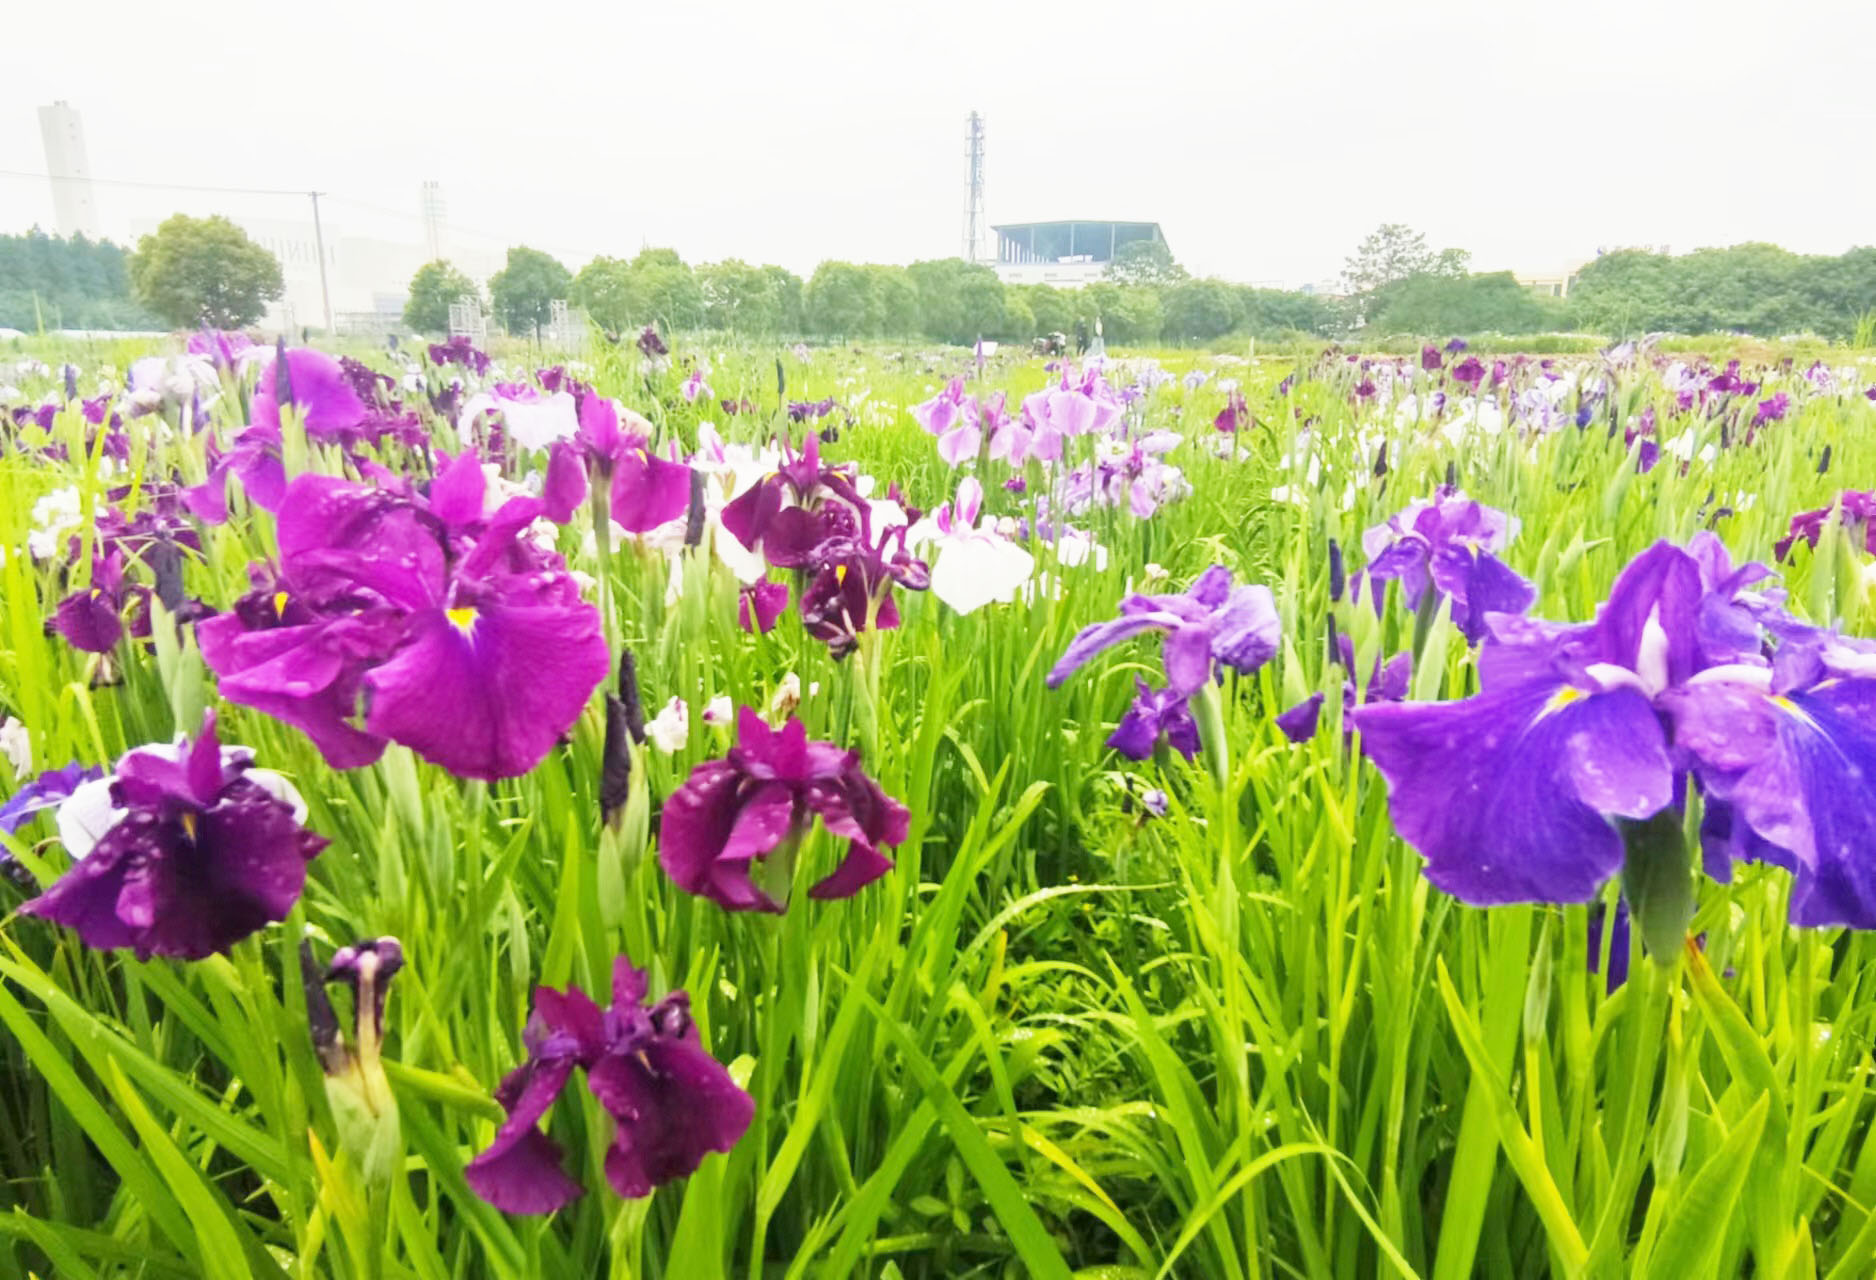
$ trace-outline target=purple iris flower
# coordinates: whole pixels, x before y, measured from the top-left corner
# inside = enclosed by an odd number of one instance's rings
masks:
[[[753,1101],[703,1046],[684,991],[677,991],[648,1006],[646,976],[621,955],[613,962],[611,1007],[603,1009],[581,989],[536,988],[534,1009],[525,1032],[528,1061],[506,1076],[494,1095],[508,1114],[492,1145],[464,1167],[465,1180],[480,1197],[506,1213],[552,1213],[581,1195],[584,1189],[563,1170],[561,1149],[537,1127],[567,1084],[575,1067],[585,1070],[587,1087],[615,1123],[605,1162],[606,1180],[621,1197],[641,1199],[662,1183],[694,1173],[707,1154],[729,1152],[746,1131],[754,1115]]]
[[[1026,457],[1047,463],[1059,460],[1068,437],[1105,433],[1119,421],[1125,408],[1095,367],[1088,367],[1078,378],[1072,366],[1063,368],[1058,385],[1044,388],[1024,398],[1021,407],[1021,424],[1026,434],[1021,436],[1006,429],[1003,435],[1008,442],[1000,452],[998,439],[993,436],[991,455],[1017,464]]]
[[[1312,694],[1276,717],[1276,725],[1292,743],[1301,743],[1314,737],[1319,726],[1320,713],[1326,695],[1319,691]]]
[[[286,350],[287,380],[292,402],[310,439],[324,443],[345,440],[367,417],[367,407],[340,362],[325,353],[311,348],[295,348]],[[262,367],[250,405],[250,427],[268,428],[277,433],[280,429],[278,358]]]
[[[211,711],[193,743],[132,751],[119,761],[112,776],[81,784],[59,809],[59,831],[75,864],[46,892],[24,904],[20,910],[72,928],[88,946],[100,949],[133,947],[141,959],[156,954],[194,960],[223,951],[267,924],[284,919],[303,890],[307,864],[329,842],[301,825],[306,812],[296,792],[276,775],[251,770],[246,749],[222,749]]]
[[[789,420],[797,423],[825,418],[837,405],[835,398],[829,397],[822,400],[813,402],[792,401],[788,403],[786,409]]]
[[[1476,390],[1483,381],[1485,374],[1485,365],[1475,356],[1468,356],[1452,365],[1451,376],[1457,381],[1472,389]]]
[[[1214,419],[1213,425],[1216,430],[1222,433],[1234,433],[1243,427],[1251,425],[1252,421],[1245,398],[1238,390],[1233,390],[1228,396],[1226,404]]]
[[[694,403],[700,398],[707,400],[713,395],[712,390],[704,379],[704,370],[700,367],[694,367],[680,388],[680,392],[687,403]]]
[[[517,776],[534,768],[577,718],[610,665],[597,611],[584,601],[560,557],[522,535],[547,505],[541,499],[513,498],[485,518],[486,477],[474,452],[467,450],[434,481],[427,497],[312,474],[295,478],[278,522],[279,568],[250,570],[255,586],[231,611],[197,626],[198,641],[225,697],[279,718],[307,732],[332,767],[347,768],[374,762],[387,740],[398,741],[459,776],[489,780]],[[356,721],[361,699],[368,704],[362,727]]]
[[[1792,516],[1789,533],[1775,545],[1775,556],[1779,561],[1785,560],[1796,541],[1802,539],[1814,549],[1821,534],[1834,517],[1842,522],[1850,533],[1852,541],[1871,554],[1876,554],[1876,491],[1846,491],[1841,492],[1834,504]]]
[[[1369,564],[1355,577],[1356,599],[1365,583],[1378,616],[1383,603],[1383,583],[1398,579],[1407,608],[1418,609],[1429,586],[1452,600],[1452,620],[1473,644],[1484,637],[1490,612],[1522,613],[1536,600],[1535,586],[1499,561],[1494,553],[1503,549],[1517,533],[1517,520],[1471,499],[1449,486],[1441,486],[1432,500],[1421,500],[1363,534],[1362,547]]]
[[[1432,345],[1424,345],[1421,355],[1421,366],[1424,371],[1436,371],[1442,368],[1444,362],[1440,350]]]
[[[1790,406],[1790,396],[1784,392],[1780,392],[1758,402],[1751,425],[1756,428],[1767,423],[1781,420],[1786,416]]]
[[[44,771],[24,785],[0,806],[0,831],[13,833],[43,810],[59,807],[82,784],[103,777],[103,769],[96,767],[87,767],[73,762],[62,768]],[[0,861],[7,857],[0,852]]]
[[[126,585],[123,557],[114,550],[94,560],[90,586],[71,593],[61,600],[47,626],[61,636],[74,648],[84,652],[105,654],[115,649],[124,632],[122,614],[129,595],[138,589]]]
[[[799,609],[805,631],[828,645],[831,655],[838,661],[855,652],[861,632],[896,629],[900,618],[891,592],[894,585],[921,592],[931,586],[930,568],[906,549],[907,526],[897,524],[878,535],[877,539],[836,537],[823,542],[816,550],[817,573],[801,594]]]
[[[1368,753],[1388,779],[1395,828],[1427,858],[1427,875],[1436,885],[1471,903],[1587,901],[1623,864],[1624,840],[1612,819],[1648,820],[1681,803],[1691,784],[1705,798],[1704,849],[1708,875],[1724,880],[1739,857],[1770,861],[1794,871],[1791,920],[1800,926],[1876,927],[1876,666],[1876,645],[1844,639],[1797,624],[1770,595],[1745,590],[1769,571],[1753,563],[1735,570],[1718,538],[1703,532],[1684,549],[1661,541],[1625,568],[1594,623],[1575,626],[1496,616],[1480,658],[1482,692],[1455,703],[1366,706],[1352,713]]]
[[[1183,594],[1130,595],[1121,602],[1119,618],[1087,626],[1079,632],[1047,676],[1047,687],[1056,688],[1099,652],[1147,631],[1164,632],[1163,653],[1168,689],[1188,697],[1212,679],[1216,667],[1228,667],[1242,673],[1252,672],[1273,657],[1281,641],[1281,624],[1270,589],[1261,585],[1233,586],[1230,570],[1213,564]]]
[[[951,380],[945,389],[932,399],[912,407],[911,414],[926,431],[937,437],[938,453],[949,466],[956,467],[978,455],[983,437],[981,412],[976,398],[966,393],[964,378],[958,377]]]
[[[789,604],[790,590],[785,584],[769,582],[765,579],[757,583],[744,587],[739,595],[738,614],[740,627],[747,632],[766,634],[772,629]]]
[[[1137,696],[1106,744],[1131,760],[1142,761],[1150,758],[1162,737],[1187,759],[1194,758],[1200,747],[1198,728],[1189,707],[1188,698],[1170,689],[1154,689],[1136,676]]]
[[[474,346],[471,339],[464,334],[450,337],[445,343],[429,344],[427,355],[431,363],[440,367],[449,364],[457,364],[474,371],[478,377],[485,376],[490,366],[489,357]]]
[[[1444,349],[1447,354],[1457,355],[1466,351],[1468,346],[1467,342],[1461,338],[1456,337],[1449,340]]]
[[[835,540],[867,540],[870,524],[869,505],[857,490],[851,468],[821,464],[818,439],[810,432],[799,455],[784,441],[785,461],[776,470],[727,504],[721,513],[722,526],[749,550],[763,555],[771,565],[781,568],[816,568],[820,565],[822,545]]]
[[[847,898],[892,869],[894,863],[878,849],[903,842],[909,830],[909,812],[860,770],[858,754],[827,742],[810,741],[800,720],[791,718],[777,731],[746,706],[739,711],[736,744],[725,758],[700,764],[664,805],[658,853],[665,871],[681,889],[711,899],[727,910],[784,911],[799,844],[817,814],[830,835],[849,841],[847,855],[833,872],[812,886],[808,894],[816,899]]]
[[[670,353],[667,345],[657,331],[656,326],[647,324],[636,339],[636,346],[646,359],[658,359],[666,356]]]
[[[656,456],[650,449],[651,424],[641,416],[597,394],[588,393],[579,398],[579,428],[573,440],[553,443],[544,490],[550,516],[570,515],[585,499],[587,479],[607,489],[610,519],[629,533],[643,533],[683,516],[690,504],[691,470],[687,465]]]

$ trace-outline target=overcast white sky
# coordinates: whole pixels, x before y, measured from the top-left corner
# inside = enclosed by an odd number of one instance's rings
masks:
[[[418,182],[442,181],[453,227],[556,251],[575,269],[591,254],[671,244],[693,263],[732,255],[808,271],[823,257],[898,263],[959,252],[965,191],[964,118],[973,107],[986,115],[989,221],[1078,217],[1159,220],[1179,260],[1201,273],[1292,284],[1334,276],[1351,247],[1380,221],[1409,222],[1436,245],[1470,248],[1476,268],[1554,269],[1610,244],[1668,244],[1676,250],[1761,238],[1820,253],[1876,241],[1876,110],[1869,89],[1876,7],[1867,0],[1794,0],[1772,5],[1599,0],[1570,4],[1337,2],[1267,5],[1085,0],[1048,4],[820,0],[420,6],[396,2],[198,7],[81,1],[8,5],[0,96],[0,170],[44,172],[36,106],[66,98],[83,113],[93,174],[104,179],[329,190],[338,229],[419,241]],[[98,187],[106,233],[180,209],[300,217],[305,201]],[[0,230],[53,221],[46,182],[0,176]]]

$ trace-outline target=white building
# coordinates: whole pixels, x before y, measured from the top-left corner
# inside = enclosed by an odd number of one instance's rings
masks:
[[[1165,241],[1157,222],[1069,221],[1005,224],[992,227],[997,237],[996,272],[1007,285],[1045,284],[1060,288],[1078,288],[1102,279],[1120,248],[1138,241]]]
[[[51,182],[57,232],[66,238],[81,234],[92,240],[99,239],[99,220],[80,113],[62,99],[38,109],[47,169]]]

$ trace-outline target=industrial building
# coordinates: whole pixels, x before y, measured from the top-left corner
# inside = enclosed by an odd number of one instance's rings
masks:
[[[1141,241],[1166,242],[1158,222],[1072,220],[1003,224],[992,227],[997,237],[995,268],[1000,278],[1007,284],[1044,284],[1075,289],[1102,278],[1123,247]]]

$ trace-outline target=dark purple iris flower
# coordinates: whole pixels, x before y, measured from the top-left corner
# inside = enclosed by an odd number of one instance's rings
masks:
[[[668,347],[653,325],[646,325],[637,338],[636,345],[641,353],[648,359],[662,358],[670,353]]]
[[[336,769],[376,761],[387,739],[398,741],[459,776],[489,780],[517,776],[531,770],[570,728],[611,665],[596,609],[584,602],[562,559],[522,534],[547,509],[544,500],[514,497],[485,518],[486,477],[474,452],[466,450],[436,478],[427,497],[318,475],[300,475],[289,487],[277,528],[280,567],[250,569],[254,587],[231,611],[197,626],[204,661],[219,675],[221,695],[301,728]]]
[[[747,632],[766,634],[772,629],[789,604],[790,590],[785,584],[770,582],[766,580],[744,587],[739,595],[738,614],[740,627]]]
[[[1475,356],[1468,356],[1452,365],[1451,376],[1457,381],[1472,389],[1476,390],[1485,378],[1485,365]]]
[[[847,898],[894,867],[879,846],[901,844],[909,831],[909,812],[860,770],[858,754],[827,742],[810,741],[801,722],[791,717],[779,730],[772,729],[747,706],[739,711],[736,745],[725,758],[700,764],[665,804],[660,831],[659,861],[673,881],[688,892],[709,898],[728,910],[784,911],[792,882],[796,850],[817,814],[830,835],[849,840],[847,855],[833,872],[809,888],[811,898]]]
[[[579,428],[573,440],[553,444],[544,491],[550,516],[564,520],[586,499],[587,479],[607,492],[609,518],[629,533],[643,533],[683,516],[689,505],[692,481],[689,466],[656,456],[650,448],[651,423],[629,409],[622,413],[612,400],[589,392],[579,398]]]
[[[1421,366],[1423,370],[1429,372],[1438,370],[1442,367],[1444,362],[1440,350],[1432,345],[1424,345],[1421,355]]]
[[[1161,738],[1187,759],[1193,758],[1201,748],[1198,728],[1190,709],[1188,697],[1169,689],[1154,689],[1136,676],[1137,694],[1129,709],[1107,741],[1107,745],[1130,759],[1141,761],[1151,758]]]
[[[1624,863],[1624,839],[1613,820],[1649,820],[1680,804],[1691,784],[1704,798],[1703,844],[1707,874],[1724,881],[1740,857],[1771,861],[1795,872],[1790,918],[1797,926],[1876,926],[1876,645],[1806,628],[1783,611],[1775,596],[1745,590],[1770,572],[1756,563],[1735,569],[1717,537],[1702,532],[1685,548],[1659,542],[1624,569],[1594,624],[1564,625],[1499,615],[1479,658],[1483,691],[1456,703],[1365,706],[1352,713],[1366,750],[1388,780],[1395,828],[1427,858],[1427,875],[1436,885],[1471,903],[1587,901]]]
[[[1252,421],[1245,398],[1239,391],[1235,390],[1229,393],[1226,404],[1215,417],[1213,425],[1216,430],[1222,433],[1234,433],[1244,427],[1251,425]]]
[[[1087,626],[1079,632],[1047,676],[1047,687],[1056,688],[1099,652],[1150,630],[1164,633],[1163,657],[1169,690],[1188,697],[1211,680],[1217,667],[1227,667],[1245,674],[1254,671],[1274,656],[1281,641],[1281,624],[1270,589],[1261,585],[1233,586],[1231,572],[1222,565],[1212,565],[1183,594],[1130,595],[1121,602],[1119,618]]]
[[[44,771],[25,784],[0,806],[0,831],[13,833],[43,810],[59,807],[81,784],[103,777],[103,769],[96,767],[87,767],[73,762],[62,768]],[[5,860],[6,855],[0,852],[0,860]]]
[[[823,545],[834,541],[869,541],[871,508],[857,490],[851,467],[821,464],[817,437],[809,433],[799,454],[784,440],[784,463],[775,471],[727,504],[721,513],[722,526],[749,550],[763,555],[771,565],[782,568],[818,568],[825,559],[821,552]]]
[[[472,340],[465,335],[457,335],[440,344],[429,344],[427,355],[431,363],[440,367],[449,364],[457,364],[472,370],[478,377],[486,375],[490,365],[489,357],[474,346]]]
[[[1494,612],[1520,614],[1530,607],[1537,594],[1534,586],[1495,557],[1517,533],[1516,519],[1472,500],[1449,486],[1441,486],[1432,500],[1421,500],[1363,534],[1362,549],[1369,563],[1354,579],[1356,599],[1365,585],[1378,615],[1382,608],[1385,582],[1398,579],[1407,608],[1418,609],[1429,586],[1452,600],[1452,622],[1475,644],[1486,635],[1487,616]]]
[[[94,560],[91,585],[61,599],[48,623],[49,628],[61,636],[74,648],[84,652],[103,654],[113,651],[124,634],[123,611],[130,595],[138,589],[125,583],[123,556],[110,552]]]
[[[156,954],[194,960],[223,951],[268,924],[284,919],[303,890],[307,864],[329,842],[301,825],[305,811],[296,792],[278,776],[250,770],[246,751],[222,749],[210,711],[197,738],[174,749],[143,748],[125,755],[110,778],[81,785],[59,810],[60,833],[75,863],[48,891],[23,905],[20,910],[72,928],[88,946],[101,949],[133,947],[141,959]]]
[[[1758,402],[1751,425],[1756,428],[1771,422],[1782,420],[1786,416],[1790,406],[1790,396],[1784,392],[1780,392]]]
[[[564,1171],[561,1149],[537,1127],[578,1067],[585,1071],[588,1088],[615,1123],[604,1165],[607,1181],[622,1198],[643,1198],[660,1184],[693,1173],[708,1154],[729,1152],[748,1128],[754,1113],[754,1102],[703,1046],[684,991],[675,991],[648,1007],[646,975],[622,956],[613,961],[611,1007],[603,1009],[577,986],[562,992],[541,986],[524,1036],[529,1059],[505,1078],[494,1095],[508,1114],[492,1145],[464,1168],[465,1179],[479,1196],[505,1213],[551,1213],[583,1194],[583,1188]]]
[[[874,539],[831,536],[814,549],[813,562],[820,566],[800,597],[799,609],[804,627],[810,635],[826,643],[836,661],[847,657],[857,648],[859,635],[866,630],[891,630],[899,626],[899,615],[891,592],[894,585],[917,591],[930,589],[930,568],[905,549],[907,526],[897,524]]]
[[[1876,554],[1876,490],[1863,492],[1847,490],[1840,493],[1834,504],[1792,516],[1789,533],[1775,545],[1775,556],[1779,561],[1785,560],[1796,541],[1802,539],[1814,549],[1822,533],[1834,517],[1842,522],[1850,533],[1853,542],[1872,554]]]
[[[833,411],[837,403],[833,397],[814,402],[792,401],[787,404],[787,416],[791,422],[801,422],[821,419]]]

